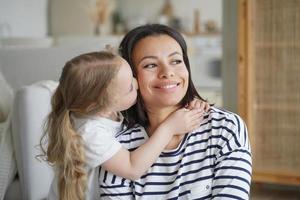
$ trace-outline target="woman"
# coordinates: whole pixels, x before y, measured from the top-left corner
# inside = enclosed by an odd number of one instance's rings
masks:
[[[183,136],[174,136],[160,156],[148,171],[139,179],[133,182],[113,175],[104,170],[100,170],[99,179],[101,194],[101,198],[106,199],[206,199],[220,198],[248,199],[250,187],[252,169],[250,147],[247,134],[247,130],[244,123],[238,115],[212,107],[199,127]],[[129,63],[139,84],[139,96],[137,104],[126,113],[129,129],[118,135],[117,139],[129,150],[133,150],[145,142],[152,134],[154,129],[173,112],[186,105],[195,97],[202,99],[198,94],[192,82],[186,44],[182,36],[176,31],[166,26],[154,24],[138,27],[132,30],[125,36],[120,45],[120,53]]]

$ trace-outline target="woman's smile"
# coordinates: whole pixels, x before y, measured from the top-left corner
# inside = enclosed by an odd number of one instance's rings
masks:
[[[165,82],[162,82],[155,85],[154,88],[158,89],[158,91],[165,92],[172,92],[177,91],[175,90],[179,87],[180,83],[181,82],[173,81],[169,81]]]

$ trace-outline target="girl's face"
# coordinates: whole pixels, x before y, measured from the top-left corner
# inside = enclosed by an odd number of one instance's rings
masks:
[[[137,88],[138,88],[136,79],[132,76],[132,71],[128,63],[122,58],[120,58],[121,62],[121,64],[120,68],[115,77],[112,81],[109,87],[109,91],[108,91],[112,98],[112,100],[110,108],[112,111],[121,111],[125,110],[129,108],[133,105],[135,104],[137,95]]]
[[[159,35],[157,36],[149,36],[139,41],[133,49],[133,63],[136,69],[138,82],[141,95],[148,110],[152,108],[163,108],[171,106],[177,106],[183,98],[187,92],[189,75],[183,59],[183,53],[179,43],[171,37],[167,35]]]

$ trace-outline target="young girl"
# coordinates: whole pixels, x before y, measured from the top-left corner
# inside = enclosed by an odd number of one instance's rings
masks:
[[[84,54],[72,59],[65,64],[56,90],[52,98],[52,110],[47,119],[46,130],[41,140],[42,149],[47,161],[55,167],[56,174],[49,193],[48,199],[78,200],[87,199],[95,199],[99,197],[94,189],[97,185],[97,167],[101,167],[119,176],[133,180],[137,179],[153,164],[175,133],[184,134],[199,126],[203,115],[202,108],[207,107],[206,103],[199,101],[192,103],[200,109],[189,109],[183,108],[171,114],[164,122],[159,125],[151,138],[137,149],[130,152],[121,145],[124,141],[119,142],[115,139],[115,135],[122,130],[123,117],[119,112],[129,108],[136,102],[137,92],[137,83],[127,62],[119,56],[109,52],[104,51]],[[47,138],[47,149],[43,148],[43,141]]]

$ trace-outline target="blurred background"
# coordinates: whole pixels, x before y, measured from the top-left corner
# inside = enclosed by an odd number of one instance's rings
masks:
[[[157,0],[92,0],[88,1],[80,0],[32,0],[26,1],[14,0],[10,1],[6,0],[1,0],[0,5],[1,9],[0,16],[0,44],[3,48],[28,47],[42,47],[61,46],[82,45],[86,46],[99,44],[99,50],[104,43],[117,46],[124,33],[137,26],[148,23],[162,23],[173,27],[182,32],[186,37],[188,43],[191,62],[193,66],[199,66],[192,69],[195,76],[194,81],[199,88],[202,87],[202,92],[211,98],[213,102],[220,106],[222,105],[221,90],[221,75],[222,37],[221,33],[222,25],[222,0],[207,1],[191,0],[186,1],[178,0],[167,1]]]
[[[0,74],[14,93],[23,86],[41,80],[57,80],[61,68],[66,59],[85,51],[105,48],[106,43],[117,47],[124,34],[129,30],[139,25],[150,23],[159,23],[169,25],[182,33],[187,41],[193,80],[201,96],[218,106],[240,114],[248,126],[253,155],[253,186],[250,199],[300,199],[300,88],[299,84],[300,72],[300,0],[194,0],[25,0],[0,0]],[[0,87],[0,105],[5,99],[4,89]],[[6,112],[1,114],[2,121],[6,120],[7,108],[3,108]]]

